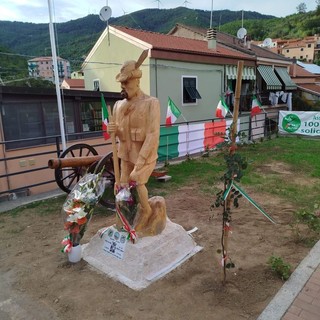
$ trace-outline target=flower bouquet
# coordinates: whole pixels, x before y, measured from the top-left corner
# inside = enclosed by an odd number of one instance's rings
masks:
[[[130,182],[129,186],[123,187],[117,190],[116,199],[116,209],[117,215],[120,220],[122,224],[122,228],[128,233],[128,238],[134,243],[137,237],[134,228],[134,224],[136,217],[137,213],[138,195],[136,189],[136,183]]]
[[[86,174],[75,186],[63,204],[62,211],[64,218],[64,229],[70,233],[62,240],[63,247],[61,251],[66,253],[70,253],[79,245],[93,214],[94,209],[104,192],[106,183],[102,176],[102,171],[98,174]]]

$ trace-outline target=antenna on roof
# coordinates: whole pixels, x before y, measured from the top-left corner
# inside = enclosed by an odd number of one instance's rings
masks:
[[[213,13],[213,0],[211,2],[211,8],[210,23],[210,30],[212,27]]]
[[[270,48],[272,45],[272,39],[270,38],[266,38],[263,42],[263,47],[265,47]]]
[[[244,15],[244,11],[242,9],[242,27],[243,29],[243,25]]]
[[[108,21],[110,18],[112,14],[112,11],[110,7],[106,6],[105,6],[100,10],[99,17],[102,21],[108,22]]]
[[[237,32],[237,38],[240,39],[245,39],[243,38],[247,35],[247,31],[246,29],[242,27],[243,28],[240,28]]]
[[[100,20],[107,22],[108,38],[108,42],[110,46],[110,42],[109,29],[108,20],[109,20],[112,14],[112,11],[110,7],[108,6],[104,6],[100,11],[100,12],[99,16]]]
[[[217,44],[216,46],[217,30],[212,28],[213,12],[213,0],[211,2],[211,9],[210,26],[208,30],[207,29],[207,34],[208,48],[214,50],[216,50]]]

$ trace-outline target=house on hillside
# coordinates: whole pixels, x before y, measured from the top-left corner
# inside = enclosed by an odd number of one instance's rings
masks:
[[[309,72],[308,69],[316,72],[318,68],[311,68],[309,65],[309,69],[301,67],[306,64],[298,63],[294,63],[290,68],[290,74],[294,82],[297,84],[300,96],[311,104],[315,103],[320,101],[320,67],[316,66],[319,68],[319,75]]]
[[[184,116],[179,118],[177,122],[192,121],[197,121],[205,119],[211,119],[215,117],[215,110],[221,97],[227,90],[226,74],[234,76],[238,60],[244,60],[244,78],[254,82],[255,78],[254,68],[256,59],[254,55],[236,50],[213,39],[208,46],[208,41],[174,36],[116,26],[110,26],[102,34],[88,55],[82,67],[85,77],[85,90],[120,91],[120,84],[115,81],[115,77],[124,61],[129,60],[137,60],[143,50],[148,50],[148,56],[141,67],[143,74],[141,81],[141,87],[145,93],[157,97],[161,104],[161,123],[165,124],[168,96],[172,99]]]
[[[271,51],[253,44],[250,40],[245,39],[241,39],[225,33],[217,31],[217,43],[234,49],[251,56],[255,61],[255,68],[254,73],[256,76],[254,85],[250,81],[254,77],[250,77],[251,71],[245,68],[242,83],[242,95],[245,105],[248,105],[248,101],[254,92],[259,96],[260,100],[264,106],[272,106],[283,105],[285,108],[290,102],[291,93],[295,91],[297,87],[290,77],[289,72],[289,68],[292,63],[290,59],[277,54]],[[206,30],[195,27],[186,26],[182,24],[178,24],[168,33],[171,35],[188,38],[204,39],[206,35]],[[229,88],[234,92],[237,73],[237,69],[233,66],[226,65],[226,76]],[[283,101],[280,96],[283,96]]]
[[[71,74],[71,79],[84,79],[84,75],[83,71],[79,70],[77,71],[73,71]]]
[[[271,39],[268,41],[254,41],[253,43],[258,46],[263,47],[274,52],[282,55],[288,58],[302,60],[308,63],[312,63],[314,61],[316,54],[320,49],[320,36],[317,34],[305,37],[300,39]]]
[[[42,78],[42,79],[54,82],[53,58],[46,56],[44,57],[39,57],[28,60],[28,72],[30,77],[37,78]],[[64,78],[70,78],[70,63],[68,60],[58,57],[57,56],[58,73],[60,84]]]

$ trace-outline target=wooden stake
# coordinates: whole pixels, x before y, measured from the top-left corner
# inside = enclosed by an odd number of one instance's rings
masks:
[[[115,181],[116,187],[119,187],[120,185],[120,175],[119,162],[117,152],[117,148],[116,143],[115,132],[111,133],[112,148],[113,154],[113,163],[114,167]],[[113,117],[110,105],[108,105],[108,109],[109,117],[110,122],[113,122]],[[116,191],[116,188],[115,189]]]
[[[241,94],[242,74],[243,68],[243,61],[238,61],[237,72],[237,77],[235,95],[235,101],[233,114],[233,118],[231,136],[231,146],[229,150],[229,155],[234,155],[236,148],[237,126],[239,111],[240,100]],[[226,283],[226,263],[228,251],[229,231],[229,226],[226,225],[225,217],[223,217],[223,228],[222,233],[223,235],[221,240],[222,242],[223,267],[223,282]],[[230,192],[226,200],[224,208],[225,212],[230,212],[231,204],[231,194]],[[225,191],[228,186],[225,185]]]

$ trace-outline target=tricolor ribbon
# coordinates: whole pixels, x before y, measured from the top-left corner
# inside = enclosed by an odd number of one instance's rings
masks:
[[[231,190],[233,185],[233,180],[225,191],[223,197],[224,202],[227,198]]]
[[[61,244],[65,246],[64,247],[61,251],[65,253],[69,253],[72,249],[72,243],[69,236],[66,237],[62,240]]]
[[[101,239],[105,233],[106,233],[109,228],[110,227],[105,227],[101,229],[98,231],[98,234]]]
[[[227,260],[227,256],[226,253],[223,255],[222,256],[221,263],[222,267],[224,267]]]
[[[233,185],[244,197],[245,198],[256,208],[270,221],[275,224],[276,224],[276,221],[267,213],[251,198],[236,184],[233,181]]]
[[[232,233],[230,223],[228,222],[226,222],[224,227],[224,231],[226,231]]]
[[[245,198],[257,209],[270,221],[275,224],[276,224],[276,221],[267,213],[251,198],[250,198],[248,194],[246,194],[244,190],[243,190],[233,181],[232,181],[225,191],[223,197],[224,200],[226,200],[232,188],[233,187],[239,191],[244,197]]]
[[[135,243],[135,241],[137,237],[135,230],[131,228],[129,224],[125,218],[122,214],[117,204],[116,207],[116,211],[122,223],[125,230],[125,231],[129,233],[130,239],[133,242],[131,243]]]

